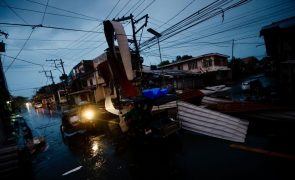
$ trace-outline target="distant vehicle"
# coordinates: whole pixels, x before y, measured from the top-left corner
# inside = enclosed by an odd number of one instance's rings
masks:
[[[98,106],[95,104],[88,102],[81,102],[80,104],[62,112],[62,123],[60,127],[60,128],[63,138],[72,136],[76,134],[80,134],[85,133],[85,132],[95,128],[98,123],[99,119]]]
[[[254,89],[252,88],[258,88],[256,87],[261,86],[261,83],[259,79],[253,79],[249,80],[242,82],[241,87],[242,90],[245,91],[250,91]]]
[[[43,106],[43,104],[39,102],[38,102],[34,104],[35,109],[42,108]]]
[[[250,82],[248,81],[244,81],[246,82],[242,82],[241,87],[241,88],[243,91],[250,90]]]

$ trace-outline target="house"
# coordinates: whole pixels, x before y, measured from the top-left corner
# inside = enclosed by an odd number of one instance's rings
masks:
[[[244,58],[241,59],[241,61],[246,65],[252,64],[256,65],[256,64],[258,61],[256,57],[252,56]]]
[[[106,94],[109,92],[111,92],[110,84],[107,83],[110,82],[110,71],[107,60],[107,55],[108,54],[104,53],[99,56],[93,59],[94,67],[96,69],[95,74],[96,83],[95,96],[96,102],[97,102],[105,98]],[[114,90],[113,92],[115,92]],[[105,75],[106,74],[108,75]]]
[[[4,142],[9,134],[8,133],[8,132],[10,121],[9,117],[10,113],[7,107],[8,105],[7,101],[8,103],[10,100],[10,93],[9,93],[3,68],[2,64],[1,55],[0,56],[0,146]]]
[[[178,90],[197,89],[203,87],[203,82],[199,73],[188,71],[181,70],[167,69],[162,70],[156,69],[157,70],[149,69],[143,69],[143,79],[142,88],[159,87],[166,87],[171,88],[174,90]]]
[[[260,35],[264,37],[265,45],[267,54],[269,58],[272,62],[272,67],[274,75],[276,78],[277,90],[282,101],[285,102],[294,104],[295,100],[295,66],[295,16],[290,18],[279,21],[263,27],[260,32]]]
[[[138,59],[134,51],[130,51],[130,58],[131,63],[132,79],[128,79],[126,75],[126,71],[125,66],[123,61],[118,46],[115,49],[116,58],[113,57],[107,48],[104,53],[100,55],[93,60],[95,71],[96,84],[95,97],[96,101],[100,101],[106,97],[106,95],[111,95],[113,98],[117,96],[115,85],[120,86],[121,95],[128,97],[135,94],[130,92],[139,92],[140,87],[136,86],[137,76],[140,71],[140,62],[141,58]]]
[[[95,71],[93,63],[93,60],[83,60],[74,66],[71,73],[70,74],[70,86],[71,91],[68,95],[73,97],[76,104],[81,103],[79,102],[84,101],[95,102],[96,79],[94,75]]]
[[[194,57],[189,59],[176,62],[166,65],[158,67],[160,69],[166,69],[181,70],[193,72],[202,74],[205,78],[205,84],[208,85],[223,83],[227,80],[231,80],[231,70],[228,66],[228,60],[229,56],[217,53],[208,53],[210,54],[205,54],[200,56]]]

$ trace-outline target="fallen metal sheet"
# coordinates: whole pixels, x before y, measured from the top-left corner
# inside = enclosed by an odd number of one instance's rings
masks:
[[[178,117],[181,122],[182,128],[187,130],[206,135],[214,137],[228,140],[238,142],[245,142],[249,122],[244,120],[227,115],[214,111],[196,106],[182,101],[178,102]]]

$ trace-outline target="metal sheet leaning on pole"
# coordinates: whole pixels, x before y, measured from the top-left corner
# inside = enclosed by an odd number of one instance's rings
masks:
[[[115,82],[119,83],[120,86],[122,91],[122,95],[127,97],[136,96],[138,95],[138,91],[136,88],[130,81],[134,79],[130,52],[128,44],[128,42],[124,29],[121,23],[114,21],[104,21],[104,30],[106,38],[109,48],[109,55],[108,60],[111,71]],[[116,37],[121,58],[119,58],[117,52],[116,54],[116,49],[114,41],[115,37]]]

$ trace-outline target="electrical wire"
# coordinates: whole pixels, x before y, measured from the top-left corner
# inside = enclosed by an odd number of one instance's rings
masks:
[[[198,34],[201,35],[202,33],[200,32],[204,32],[206,33],[210,32],[211,29],[218,30],[216,29],[220,29],[226,25],[227,27],[231,27],[233,26],[228,26],[227,24],[231,23],[235,21],[238,21],[240,25],[242,23],[244,22],[241,22],[241,18],[243,18],[247,16],[250,18],[249,14],[251,14],[252,18],[250,19],[252,20],[256,19],[254,17],[256,14],[256,13],[260,13],[264,11],[267,11],[265,10],[270,8],[264,7],[262,9],[258,9],[255,11],[249,11],[239,15],[240,16],[236,16],[228,21],[224,23],[221,24],[223,25],[218,25],[219,28],[216,28],[217,25],[215,24],[213,24],[209,26],[207,26],[207,28],[202,30],[198,30]],[[187,43],[192,41],[191,35],[186,35],[180,38],[182,40],[176,42],[179,44],[181,44],[183,42]],[[281,6],[283,4],[281,3],[279,4],[272,4],[274,5],[269,7],[274,8]],[[171,44],[175,45],[175,40],[174,40],[170,42]],[[169,44],[169,42],[166,42],[166,44]],[[274,16],[270,16],[268,17],[272,17]],[[185,40],[186,39],[188,40]]]
[[[41,23],[41,26],[43,24],[46,12],[49,2],[49,0],[47,0],[47,1],[43,15]]]
[[[62,14],[56,13],[47,12],[44,14],[50,15],[62,17],[72,18],[74,19],[78,19],[91,21],[95,21],[102,22],[95,19],[85,18],[77,16],[74,16]],[[30,9],[22,8],[11,6],[9,7],[16,10],[26,11],[27,12],[32,12],[36,13],[43,14],[44,12],[36,10]],[[7,6],[0,5],[0,7],[5,7]]]
[[[125,4],[122,8],[114,17],[114,18],[118,16],[125,8],[130,2],[132,0],[128,0],[126,4],[125,2]]]
[[[178,23],[177,23],[171,27],[161,33],[162,35],[160,38],[160,42],[172,37],[190,28],[207,20],[215,16],[231,9],[239,6],[244,4],[249,1],[245,0],[241,0],[236,3],[228,5],[227,7],[222,8],[222,11],[217,9],[219,9],[223,6],[228,4],[232,1],[228,1],[224,0],[226,1],[215,1],[204,8],[196,12]],[[157,44],[157,40],[155,36],[149,40],[143,43],[141,48],[147,45],[147,44],[151,44],[153,45]]]
[[[38,25],[22,24],[14,23],[10,23],[0,22],[0,24],[9,25],[18,26],[22,26],[36,28],[36,27],[41,28],[46,28],[60,30],[74,31],[81,32],[96,33],[104,33],[102,32],[94,31],[90,31],[78,29],[69,28],[59,27],[49,26],[45,26],[40,24]]]
[[[1,55],[15,60],[16,60],[28,63],[34,65],[40,66],[43,67],[43,65],[42,64],[36,63],[31,61],[18,58],[15,58],[15,57],[3,54]]]
[[[89,18],[99,21],[103,21],[103,20],[95,18],[96,17],[93,17],[79,13],[64,9],[49,5],[48,6],[48,7],[59,10],[70,13],[77,15],[83,16]],[[31,3],[39,4],[40,5],[45,6],[47,5],[39,2],[38,2],[30,0],[25,0]]]
[[[192,0],[192,1],[188,3],[185,7],[175,14],[174,16],[169,19],[163,24],[156,28],[158,29],[167,24],[172,20],[178,16],[180,15],[178,14],[182,14],[180,13],[184,12],[185,8],[186,9],[193,4],[196,0]]]
[[[77,40],[69,39],[30,39],[30,41],[37,41],[52,42],[73,42]],[[19,41],[23,41],[27,39],[21,38],[9,38],[6,40],[11,40],[15,41],[15,40]],[[102,42],[104,41],[92,40],[84,40],[82,41],[79,42]]]
[[[108,19],[109,17],[117,6],[121,0],[118,0],[116,4],[115,5],[108,14],[105,19]]]
[[[26,45],[29,40],[31,36],[34,31],[34,29],[32,29],[27,39],[18,53],[14,58],[10,64],[8,66],[5,71],[5,73],[8,71],[15,61],[16,59],[20,54]]]
[[[16,12],[15,12],[13,8],[9,7],[11,6],[9,5],[8,4],[5,0],[2,0],[7,7],[20,19],[26,24],[28,24],[28,22]]]

